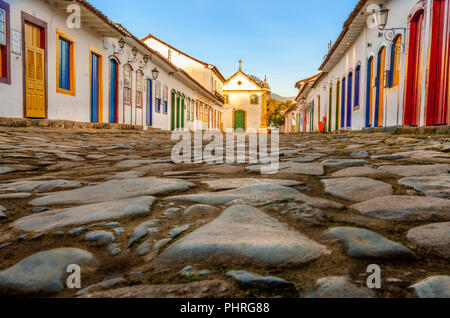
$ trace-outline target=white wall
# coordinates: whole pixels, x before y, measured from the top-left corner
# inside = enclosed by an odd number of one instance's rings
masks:
[[[366,99],[367,93],[366,83],[367,83],[368,60],[372,55],[374,59],[374,75],[376,77],[378,52],[384,45],[386,48],[386,63],[381,67],[382,71],[390,70],[391,52],[392,42],[388,41],[385,37],[379,37],[379,30],[376,28],[371,29],[366,26],[359,36],[336,64],[328,73],[315,88],[311,90],[307,97],[308,103],[314,100],[314,130],[318,130],[318,96],[320,95],[321,103],[320,116],[321,120],[325,115],[329,121],[329,95],[330,83],[333,87],[332,104],[332,130],[343,129],[335,126],[336,100],[336,86],[338,79],[341,83],[340,102],[342,99],[342,79],[346,77],[345,102],[345,114],[347,114],[348,74],[353,71],[352,96],[352,130],[360,130],[364,128],[366,119],[367,105]],[[406,44],[401,54],[400,83],[399,87],[389,88],[384,88],[384,99],[383,126],[394,126],[402,124],[406,53],[408,40],[407,38],[408,34],[401,30],[397,30],[403,37],[403,43]],[[390,13],[387,28],[395,27],[402,28],[408,28],[408,16],[416,3],[416,1],[406,0],[386,1],[385,6],[390,9]],[[353,107],[353,102],[355,86],[355,72],[357,65],[361,65],[360,88],[360,98],[359,107]],[[375,102],[376,94],[374,89],[373,98],[373,111],[375,111]],[[371,116],[373,121],[375,116]]]
[[[41,0],[5,0],[11,5],[11,30],[22,32],[21,11],[25,12],[47,23],[48,27],[46,36],[48,57],[47,66],[48,118],[54,120],[68,120],[84,122],[90,122],[90,80],[89,75],[90,47],[94,47],[103,53],[103,98],[101,122],[109,122],[110,58],[119,49],[117,39],[113,38],[104,38],[83,26],[79,29],[72,29],[67,27],[66,20],[68,15],[62,13]],[[141,64],[143,55],[149,53],[135,43],[131,42],[124,47],[123,53],[115,55],[120,62],[118,67],[119,73],[118,122],[127,124],[140,125],[146,125],[147,111],[147,88],[144,81],[143,109],[136,108],[136,72]],[[56,29],[59,29],[76,39],[75,60],[75,72],[76,94],[73,96],[57,93],[56,62],[57,47],[56,38]],[[0,117],[23,118],[23,94],[22,57],[11,53],[11,85],[0,84],[0,94],[1,98]],[[174,89],[186,95],[186,97],[195,98],[195,92],[185,83],[174,76],[169,75],[167,68],[150,61],[143,70],[145,79],[152,78],[151,72],[156,66],[160,72],[159,77],[162,86],[167,85],[169,89],[168,104],[168,114],[153,112],[153,128],[171,129],[171,106],[170,91]],[[123,105],[123,66],[133,59],[131,50],[134,45],[138,46],[140,51],[135,61],[128,63],[133,67],[132,82],[132,107]],[[153,80],[153,99],[155,99],[155,85]],[[156,105],[154,100],[152,104],[154,111]]]

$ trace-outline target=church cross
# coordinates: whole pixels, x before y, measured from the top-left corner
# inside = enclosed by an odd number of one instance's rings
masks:
[[[241,60],[237,61],[239,62],[239,70],[242,70],[242,65],[243,61]]]

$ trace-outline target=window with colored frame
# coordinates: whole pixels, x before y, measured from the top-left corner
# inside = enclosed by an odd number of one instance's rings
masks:
[[[143,89],[144,85],[143,80],[143,74],[139,69],[136,73],[136,107],[142,107],[143,101]]]
[[[127,105],[131,105],[132,85],[132,71],[131,66],[127,65],[125,65],[124,68],[124,103]]]
[[[0,83],[5,84],[11,84],[10,59],[9,30],[10,8],[9,4],[1,0],[0,1]]]
[[[168,113],[168,102],[169,90],[167,86],[164,86],[163,91],[163,113],[166,114]]]

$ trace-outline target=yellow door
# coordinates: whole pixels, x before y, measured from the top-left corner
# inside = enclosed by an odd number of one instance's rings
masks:
[[[38,118],[46,118],[45,101],[45,50],[41,48],[41,29],[29,24],[25,24],[26,66],[26,112],[25,117]]]

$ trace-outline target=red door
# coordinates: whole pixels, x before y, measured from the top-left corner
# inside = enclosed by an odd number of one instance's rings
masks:
[[[437,125],[442,125],[447,123],[447,112],[448,104],[445,98],[446,92],[445,86],[448,81],[448,66],[446,62],[449,58],[446,55],[448,44],[447,16],[449,0],[433,0],[432,17],[432,33],[430,54],[429,78],[427,96],[427,112],[426,123],[428,126]]]
[[[421,84],[423,65],[421,57],[423,56],[423,41],[424,19],[424,11],[420,10],[410,19],[410,32],[409,43],[408,60],[407,77],[405,97],[405,105],[404,124],[407,125],[414,126],[418,124],[418,117],[421,94]]]

